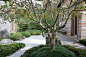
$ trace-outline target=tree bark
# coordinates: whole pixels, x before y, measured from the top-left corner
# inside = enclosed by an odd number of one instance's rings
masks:
[[[51,51],[55,50],[55,38],[51,37],[53,38],[50,38],[51,43],[50,44],[50,50],[53,50]]]
[[[51,51],[55,50],[55,37],[56,37],[54,33],[54,27],[52,30],[52,35],[50,39],[51,43],[50,41],[50,50],[53,50]]]

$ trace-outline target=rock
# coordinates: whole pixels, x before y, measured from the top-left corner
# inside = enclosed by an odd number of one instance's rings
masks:
[[[57,36],[55,39],[55,44],[61,44],[61,42],[59,38]]]
[[[19,40],[21,40],[25,39],[25,36],[22,36],[18,37]]]
[[[0,34],[0,38],[9,38],[10,35],[8,31],[6,30],[8,29],[5,29],[1,31]]]
[[[4,45],[16,43],[12,40],[10,39],[4,39],[0,41],[0,45]]]

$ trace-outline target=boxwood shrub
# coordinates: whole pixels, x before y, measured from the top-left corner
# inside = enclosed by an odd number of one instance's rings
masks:
[[[15,32],[11,32],[10,35],[13,35],[14,33]]]
[[[86,39],[83,39],[79,40],[79,42],[80,43],[86,46]]]
[[[6,38],[0,38],[0,41],[4,39],[8,39]]]
[[[60,46],[64,47],[73,52],[74,52],[77,57],[86,57],[86,50],[82,49],[80,49],[67,45],[57,45],[55,46]],[[33,52],[38,50],[39,49],[43,47],[49,47],[49,44],[45,45],[40,45],[36,47],[30,48],[29,50],[25,51],[26,52],[22,55],[20,56],[23,57],[29,57],[32,52],[33,54]],[[66,51],[65,50],[65,52],[66,52]]]
[[[30,30],[31,35],[40,35],[41,31],[39,30]]]
[[[14,41],[18,40],[19,35],[20,36],[24,36],[20,33],[14,33],[14,34],[10,36],[10,39]]]
[[[13,44],[5,45],[0,45],[0,57],[4,57],[8,56],[13,53],[20,49],[21,48],[22,48],[26,45],[23,43],[17,43]]]
[[[52,51],[48,48],[50,47],[43,47],[39,49],[38,50],[33,52],[33,53],[30,54],[30,57],[54,57],[52,56],[57,57],[76,57],[76,55],[71,51],[63,47],[59,46],[58,45],[54,51]]]
[[[75,53],[77,57],[86,57],[86,49],[81,49],[70,46],[66,45],[62,45],[62,46]]]
[[[31,33],[27,31],[23,32],[20,32],[23,36],[28,37],[32,36],[31,35]]]

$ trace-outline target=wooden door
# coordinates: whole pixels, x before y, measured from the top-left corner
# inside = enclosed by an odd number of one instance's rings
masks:
[[[75,16],[75,35],[77,35],[77,16]]]
[[[71,36],[74,36],[74,19],[72,19],[71,22]]]

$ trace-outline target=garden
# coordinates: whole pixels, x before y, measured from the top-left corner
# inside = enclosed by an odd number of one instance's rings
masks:
[[[36,47],[31,48],[28,50],[22,55],[20,56],[23,57],[86,57],[86,49],[79,49],[71,46],[65,45],[55,45],[56,49],[53,51],[52,52],[49,48],[49,45],[48,44],[46,45],[40,45]]]
[[[5,45],[0,45],[0,57],[5,57],[10,55],[20,49],[25,47],[25,44],[23,43],[17,43],[13,44]]]
[[[77,15],[78,15],[76,11],[73,10],[81,10],[85,8],[84,6],[83,6],[85,2],[83,4],[82,2],[84,1],[80,0],[75,1],[77,0],[72,1],[74,0],[72,0],[67,3],[68,4],[64,3],[67,1],[63,0],[54,1],[48,0],[36,0],[38,1],[42,1],[40,5],[40,7],[38,7],[37,3],[32,2],[32,0],[28,0],[28,2],[27,4],[27,0],[23,1],[22,1],[18,3],[17,1],[11,1],[13,2],[8,1],[7,3],[5,0],[5,5],[4,5],[0,7],[0,12],[1,10],[0,16],[3,17],[4,20],[8,20],[11,24],[11,22],[15,22],[17,25],[17,32],[11,32],[10,35],[9,39],[14,40],[10,42],[14,42],[13,44],[9,44],[5,45],[6,44],[0,45],[0,57],[5,57],[10,55],[20,49],[25,47],[25,44],[23,43],[15,43],[15,42],[20,41],[26,38],[28,38],[32,35],[40,35],[42,33],[43,38],[44,36],[49,40],[48,43],[49,44],[41,45],[34,47],[31,48],[26,51],[25,52],[21,57],[86,57],[86,51],[85,49],[81,49],[66,45],[61,45],[60,39],[57,36],[59,30],[65,27],[67,23],[68,19],[69,20],[74,18],[71,18]],[[83,39],[78,42],[84,45],[86,45],[86,39]],[[0,38],[0,41],[2,41],[7,38]],[[59,39],[59,43],[57,45],[56,42],[58,42]],[[66,4],[65,8],[64,5],[64,4]],[[82,15],[78,16],[78,19],[80,16]],[[66,34],[65,32],[62,34]],[[78,5],[80,4],[81,6]],[[56,38],[57,37],[57,40]]]
[[[11,32],[13,33],[10,33],[10,38],[8,38],[12,40],[9,41],[13,40],[13,44],[12,42],[9,44],[7,44],[8,42],[5,44],[4,43],[0,44],[0,57],[4,57],[9,56],[14,53],[18,50],[25,47],[25,44],[23,43],[18,43],[14,42],[17,41],[21,39],[22,37],[22,40],[31,36],[32,35],[40,35],[41,34],[41,30],[34,29],[30,30],[32,29],[25,29],[25,27],[22,29],[23,28],[19,29],[19,31],[15,33]],[[7,39],[6,41],[7,41],[9,40],[6,38],[0,38],[0,41],[4,41],[2,40]],[[18,28],[19,28],[19,27],[18,26]],[[19,39],[19,37],[20,37],[20,38]]]

